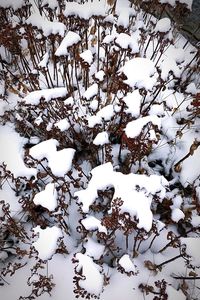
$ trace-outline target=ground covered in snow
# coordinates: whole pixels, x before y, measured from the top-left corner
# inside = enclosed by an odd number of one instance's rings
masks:
[[[0,42],[0,138],[1,142],[0,155],[0,298],[12,300],[25,299],[53,300],[98,298],[102,300],[163,299],[199,299],[200,261],[199,257],[200,233],[200,89],[198,73],[199,52],[178,33],[178,25],[162,15],[164,7],[173,8],[177,15],[186,13],[191,9],[192,1],[178,0],[143,1],[143,10],[138,2],[129,0],[71,1],[46,0],[40,1],[7,1],[0,2],[1,27]],[[160,15],[158,20],[148,12],[156,8]]]

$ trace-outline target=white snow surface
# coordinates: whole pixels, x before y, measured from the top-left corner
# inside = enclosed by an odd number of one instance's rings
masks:
[[[68,32],[62,41],[60,45],[57,49],[55,53],[56,56],[61,56],[68,55],[68,48],[75,44],[77,44],[80,40],[81,42],[81,40],[80,36],[76,33],[72,31],[68,31]]]
[[[29,154],[34,158],[40,160],[44,158],[48,158],[48,165],[55,176],[59,176],[61,177],[63,176],[71,169],[73,157],[74,157],[75,151],[73,148],[67,148],[57,151],[56,147],[59,145],[58,141],[54,139],[50,139],[42,142],[34,146],[29,150]]]
[[[135,138],[136,137],[140,134],[142,130],[145,125],[151,122],[153,125],[157,125],[159,129],[161,126],[161,119],[155,115],[150,115],[152,116],[148,116],[140,118],[139,118],[128,123],[125,129],[125,134],[126,132],[127,137],[131,138]]]
[[[39,67],[46,68],[48,64],[49,58],[49,52],[46,52],[42,58],[42,59],[38,65]]]
[[[120,72],[122,72],[126,75],[127,79],[123,81],[131,87],[144,88],[147,90],[152,90],[153,86],[156,84],[157,78],[158,75],[154,66],[154,62],[147,58],[137,57],[126,62],[124,66],[120,69]]]
[[[95,96],[96,94],[97,96],[98,90],[98,84],[95,83],[93,84],[84,92],[83,97],[87,99],[88,100],[89,100]]]
[[[82,270],[82,274],[84,275],[84,279],[81,279],[79,282],[80,287],[84,288],[86,291],[92,294],[98,295],[102,292],[103,288],[103,274],[101,274],[101,267],[95,263],[94,262],[92,258],[85,254],[80,253],[76,253],[75,257],[78,261],[78,265],[76,266],[76,270],[78,271]]]
[[[140,94],[138,89],[132,92],[127,94],[123,99],[123,100],[127,106],[127,108],[125,110],[126,112],[131,114],[133,117],[137,118],[140,114],[140,109],[142,98],[142,96]]]
[[[32,157],[38,160],[40,160],[44,158],[45,156],[48,160],[56,151],[56,148],[59,144],[57,140],[55,139],[48,139],[50,140],[46,140],[36,145],[31,148],[30,147],[29,153]]]
[[[160,19],[156,24],[154,31],[157,32],[164,33],[169,31],[171,27],[171,22],[169,18],[162,18],[164,19]]]
[[[49,183],[45,186],[45,190],[38,193],[34,196],[33,201],[35,204],[36,205],[40,205],[46,208],[50,211],[54,211],[56,209],[57,205],[57,192],[54,183]]]
[[[98,145],[104,146],[102,145],[107,144],[109,143],[109,140],[108,133],[105,131],[103,132],[98,133],[94,140],[93,139],[93,144]]]
[[[39,12],[34,12],[36,13],[32,13],[30,17],[26,20],[26,24],[30,24],[33,26],[34,26],[43,31],[43,33],[45,36],[49,36],[51,34],[58,34],[63,37],[66,29],[66,27],[63,23],[54,21],[54,22],[49,21],[45,18],[40,15]],[[16,0],[15,2],[17,2]]]
[[[64,87],[58,87],[56,88],[46,89],[34,91],[29,93],[23,100],[26,104],[37,105],[39,104],[41,98],[45,98],[43,99],[47,102],[53,99],[59,98],[61,97],[65,97],[67,94],[67,89]]]
[[[88,237],[83,245],[83,247],[84,247],[86,251],[85,253],[89,256],[95,259],[96,260],[100,258],[103,254],[105,247],[105,246],[95,241],[91,238],[89,236],[89,239]]]
[[[1,142],[0,151],[0,164],[4,163],[7,165],[7,169],[11,171],[14,175],[15,177],[20,176],[27,176],[28,178],[33,175],[36,175],[36,169],[30,168],[27,167],[24,163],[23,159],[24,155],[24,151],[23,146],[27,143],[27,139],[22,137],[16,132],[11,124],[6,124],[8,125],[0,126],[0,138]]]
[[[24,0],[12,1],[14,0],[1,0],[0,3],[0,7],[6,8],[11,7],[15,10],[19,9],[20,8],[24,5]]]
[[[147,231],[151,230],[152,222],[153,218],[152,213],[150,208],[153,194],[159,194],[161,200],[165,195],[165,186],[167,186],[167,181],[163,176],[153,175],[150,176],[133,174],[131,173],[127,175],[117,172],[113,171],[113,167],[111,163],[106,163],[95,168],[91,171],[92,177],[89,183],[87,188],[85,190],[77,191],[74,195],[78,197],[78,201],[82,204],[82,211],[85,213],[89,213],[89,207],[95,200],[98,197],[97,192],[99,190],[104,190],[108,187],[113,186],[115,190],[111,204],[111,211],[114,204],[113,199],[119,198],[123,200],[123,204],[120,208],[122,213],[124,212],[128,212],[132,218],[135,216],[139,219],[138,225],[137,223],[138,228],[143,228]],[[138,185],[140,188],[139,192],[137,189]]]
[[[200,244],[200,238],[196,237],[195,238],[191,237],[186,237],[188,238],[181,238],[181,243],[182,245],[186,245],[186,253],[191,256],[192,263],[197,266],[200,267],[200,258],[199,254]]]
[[[61,229],[56,226],[50,227],[45,228],[47,229],[43,229],[39,226],[36,226],[33,230],[35,234],[39,234],[37,241],[33,242],[33,245],[38,252],[39,258],[43,260],[47,260],[51,258],[55,252],[57,247],[57,240],[61,237],[63,236],[62,233]]]
[[[62,132],[69,129],[70,125],[70,124],[67,119],[62,119],[60,120],[54,124],[55,126],[59,128],[61,132]]]
[[[123,268],[125,272],[134,272],[132,273],[136,272],[136,270],[135,266],[131,260],[128,254],[124,254],[119,260],[119,265]]]
[[[177,223],[182,219],[184,219],[185,215],[179,208],[174,208],[172,209],[172,213],[171,217],[173,221]]]
[[[88,49],[88,50],[83,51],[85,52],[80,53],[80,57],[82,58],[84,62],[88,63],[90,66],[93,61],[93,56],[92,51]]]
[[[103,81],[105,74],[106,73],[102,70],[98,71],[95,75],[95,78],[99,80],[99,81]]]
[[[98,229],[99,232],[107,233],[107,231],[106,227],[101,224],[100,220],[99,220],[95,217],[93,216],[89,216],[81,220],[81,224],[85,227],[86,230],[93,231]]]
[[[100,0],[100,1],[89,2],[85,2],[81,4],[74,2],[69,2],[66,3],[66,7],[64,13],[65,17],[74,15],[87,20],[88,19],[92,16],[104,16],[105,14],[105,10],[104,6],[105,2],[104,0]]]

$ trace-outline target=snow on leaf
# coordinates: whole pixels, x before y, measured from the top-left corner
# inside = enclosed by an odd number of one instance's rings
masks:
[[[52,34],[58,34],[63,37],[66,29],[66,27],[63,23],[54,21],[54,22],[49,21],[45,18],[40,15],[39,12],[34,12],[36,13],[32,13],[30,17],[25,21],[27,25],[28,24],[32,24],[30,25],[35,26],[39,29],[42,30],[45,36],[48,36]]]
[[[59,145],[58,141],[54,139],[50,139],[42,142],[34,146],[29,150],[29,154],[34,158],[40,160],[44,158],[48,158],[48,164],[51,169],[52,173],[56,176],[63,176],[71,169],[73,157],[74,157],[75,151],[73,148],[67,148],[57,151],[57,146]]]
[[[55,252],[57,247],[57,242],[58,238],[62,237],[62,233],[61,229],[55,226],[51,227],[47,227],[46,229],[42,229],[40,228],[42,227],[38,226],[34,228],[33,229],[33,230],[35,234],[39,234],[37,241],[33,242],[33,245],[38,252],[39,258],[43,260],[47,260],[51,258]]]
[[[93,55],[91,51],[92,50],[86,50],[80,54],[81,59],[82,58],[84,62],[88,63],[90,66],[93,61]]]
[[[140,113],[140,107],[142,99],[142,97],[139,92],[139,90],[135,90],[131,93],[128,93],[123,99],[128,108],[125,110],[128,114],[129,113],[134,117],[138,117]]]
[[[48,158],[48,164],[51,169],[52,173],[56,176],[61,177],[65,175],[71,168],[72,166],[72,162],[75,152],[76,151],[72,148],[68,148],[57,151],[49,157]]]
[[[144,126],[150,122],[153,124],[158,126],[159,129],[161,126],[161,119],[158,117],[154,115],[150,115],[152,116],[148,116],[140,118],[136,120],[134,120],[128,123],[125,129],[125,134],[126,132],[127,137],[134,138],[138,136],[141,132]]]
[[[64,13],[65,17],[72,16],[74,16],[73,15],[81,18],[82,19],[88,19],[92,16],[104,16],[105,14],[105,10],[103,5],[102,4],[102,0],[101,0],[97,2],[85,2],[80,4],[75,2],[67,2],[66,4]],[[104,1],[103,2],[104,4]]]
[[[107,144],[109,143],[109,141],[108,134],[105,130],[104,132],[98,133],[93,142],[93,144],[98,145],[104,146],[102,145]]]
[[[154,32],[157,32],[164,33],[169,31],[171,27],[171,22],[169,18],[163,18],[161,19],[157,22],[155,27]]]
[[[48,64],[49,58],[49,52],[46,52],[42,58],[42,59],[38,65],[39,67],[46,68]]]
[[[53,154],[54,154],[58,145],[59,144],[57,140],[53,139],[49,139],[49,140],[44,141],[34,146],[29,150],[29,154],[35,159],[40,160],[44,158],[44,157],[49,158],[53,152]]]
[[[130,35],[124,33],[120,33],[115,40],[115,43],[119,45],[122,49],[128,49],[129,46],[131,42],[131,38]]]
[[[76,33],[71,31],[68,31],[68,32],[62,41],[60,45],[57,49],[55,53],[56,56],[59,56],[68,55],[68,50],[66,49],[70,47],[75,44],[76,44],[81,40],[80,36]]]
[[[70,125],[68,121],[66,120],[68,119],[62,119],[60,120],[54,124],[55,126],[59,128],[61,132],[62,132],[69,129]]]
[[[1,0],[0,5],[0,7],[6,8],[11,7],[15,10],[19,9],[23,6],[24,2],[24,0],[12,1],[14,0]]]
[[[88,292],[88,293],[98,295],[102,292],[103,288],[103,274],[101,274],[101,267],[95,263],[94,263],[92,258],[85,254],[80,253],[76,253],[75,256],[76,260],[78,260],[78,265],[76,266],[76,270],[78,273],[81,269],[82,271],[82,275],[85,277],[79,281],[79,286]]]
[[[185,215],[179,208],[174,208],[172,209],[172,213],[171,217],[173,221],[177,223],[182,219],[184,219]]]
[[[95,75],[95,78],[99,80],[99,81],[103,81],[105,74],[106,73],[102,70],[98,71]]]
[[[46,89],[34,91],[29,93],[23,100],[26,104],[37,105],[39,104],[41,98],[45,98],[43,99],[48,102],[49,101],[52,99],[60,98],[61,97],[65,97],[67,94],[67,89],[63,87],[57,87],[59,88]]]
[[[100,244],[97,242],[96,242],[91,238],[87,238],[86,242],[83,245],[86,251],[85,253],[92,258],[96,259],[94,260],[100,259],[100,258],[103,254],[105,247],[105,246]]]
[[[162,176],[154,175],[148,176],[144,175],[130,174],[126,175],[119,172],[114,172],[111,162],[98,166],[91,171],[92,177],[89,183],[87,189],[75,192],[75,196],[78,196],[78,202],[82,204],[82,211],[88,214],[90,205],[93,203],[98,196],[97,191],[99,190],[103,190],[107,187],[114,187],[115,193],[114,191],[113,199],[111,202],[111,213],[114,206],[114,200],[118,198],[122,199],[123,203],[120,208],[121,212],[128,212],[132,218],[135,216],[139,219],[138,224],[137,223],[138,228],[143,228],[147,231],[151,230],[152,222],[152,213],[150,208],[152,199],[152,195],[156,194],[160,196],[161,199],[163,199],[165,195],[165,187],[168,184],[166,179]],[[138,192],[138,187],[140,188]]]
[[[46,185],[45,190],[38,193],[34,196],[33,201],[35,204],[36,205],[40,205],[46,208],[50,211],[54,211],[56,209],[57,205],[57,192],[55,188],[55,184],[54,183],[50,183]]]
[[[122,72],[126,75],[127,79],[127,80],[124,81],[125,83],[132,87],[144,88],[148,90],[151,90],[155,84],[157,80],[157,73],[153,63],[154,62],[147,58],[136,57],[126,62],[124,66],[120,69],[120,72]]]
[[[107,234],[107,230],[105,226],[101,225],[101,223],[96,217],[92,216],[90,216],[86,217],[87,218],[81,220],[81,224],[85,227],[86,230],[93,231],[98,229],[99,232],[102,232]]]
[[[98,84],[95,83],[93,84],[84,92],[83,97],[87,99],[88,100],[95,96],[96,94],[97,96],[98,90]]]
[[[119,262],[118,262],[120,266],[124,269],[124,271],[128,273],[131,272],[135,273],[136,271],[135,265],[133,263],[130,258],[128,254],[124,254],[119,260]]]

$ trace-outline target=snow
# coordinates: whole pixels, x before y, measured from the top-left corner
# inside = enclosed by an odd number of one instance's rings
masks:
[[[117,37],[115,41],[115,43],[121,47],[123,49],[128,49],[129,46],[131,42],[131,38],[130,35],[124,33],[120,33]]]
[[[162,18],[164,19],[160,19],[156,24],[154,31],[154,32],[158,33],[156,32],[164,33],[168,32],[171,28],[171,22],[169,18]]]
[[[136,118],[139,117],[140,112],[140,108],[142,100],[142,96],[140,95],[139,90],[135,90],[131,93],[127,93],[127,94],[123,99],[123,100],[128,108],[124,110],[127,112],[125,113],[130,113],[132,116]]]
[[[159,66],[161,69],[161,77],[163,80],[167,80],[170,71],[173,72],[174,76],[178,78],[181,76],[182,70],[182,66],[177,64],[184,62],[185,58],[185,54],[184,50],[180,48],[176,48],[176,47],[172,45],[165,54],[166,55],[162,58],[160,64],[159,62]]]
[[[41,99],[44,98],[45,101],[48,102],[53,99],[64,97],[67,95],[67,89],[64,87],[56,87],[58,88],[54,88],[48,89],[38,90],[31,92],[25,97],[24,97],[23,101],[27,104],[36,105],[38,105]]]
[[[186,93],[190,93],[194,95],[198,94],[197,93],[197,89],[195,83],[193,83],[193,82],[189,84],[186,89]]]
[[[1,142],[0,153],[0,164],[4,163],[7,165],[7,169],[11,171],[14,175],[15,177],[20,176],[25,176],[29,177],[33,175],[36,175],[36,169],[26,167],[23,160],[24,152],[23,146],[27,143],[27,139],[22,137],[16,132],[11,124],[9,124],[4,126],[0,126],[0,138]]]
[[[96,242],[91,238],[87,238],[87,239],[83,245],[83,247],[84,247],[86,251],[85,254],[96,260],[100,259],[100,258],[103,254],[105,247],[105,246],[100,244],[97,242]]]
[[[26,23],[36,27],[41,30],[43,31],[44,36],[48,36],[52,34],[57,35],[55,34],[59,34],[62,38],[63,37],[66,29],[66,27],[63,23],[54,21],[54,22],[49,21],[45,18],[40,15],[39,12],[34,12],[36,13],[32,13],[30,17],[25,21]]]
[[[114,199],[118,198],[123,200],[123,204],[120,208],[121,212],[128,212],[132,217],[135,216],[139,219],[137,226],[139,228],[143,228],[147,231],[151,230],[152,222],[152,213],[150,208],[153,194],[159,193],[159,194],[162,199],[165,195],[165,186],[167,185],[167,181],[161,176],[153,175],[149,176],[133,174],[124,175],[123,173],[113,171],[112,163],[107,163],[94,168],[91,172],[92,176],[87,188],[83,190],[75,192],[74,196],[78,196],[78,202],[82,204],[81,208],[84,213],[88,213],[90,205],[94,202],[97,197],[97,190],[103,190],[107,188],[105,187],[113,186],[115,190],[111,204],[111,211],[114,204]],[[141,189],[138,193],[137,186],[139,186]]]
[[[105,106],[101,109],[98,111],[96,115],[87,117],[88,122],[88,126],[91,128],[92,128],[97,124],[101,124],[103,120],[105,121],[109,121],[112,117],[114,114],[114,108],[112,104]]]
[[[144,261],[148,260],[159,264],[179,254],[179,248],[170,247],[162,253],[157,252],[169,242],[169,233],[180,236],[177,230],[183,219],[188,223],[188,228],[199,227],[198,202],[200,198],[199,176],[200,164],[200,147],[182,162],[180,172],[174,171],[174,165],[187,154],[194,139],[199,140],[199,119],[194,118],[189,126],[183,122],[191,119],[193,112],[191,103],[199,91],[195,72],[187,82],[188,65],[197,51],[174,29],[174,25],[166,18],[158,21],[147,13],[145,18],[141,10],[135,11],[129,0],[117,0],[114,12],[106,0],[94,1],[65,1],[65,8],[60,8],[58,0],[31,1],[31,17],[27,21],[22,16],[22,23],[12,10],[7,12],[13,26],[21,27],[19,32],[22,36],[22,50],[28,62],[32,74],[36,74],[39,81],[39,90],[28,93],[20,88],[19,95],[12,92],[9,88],[13,77],[7,76],[8,91],[4,96],[6,86],[2,78],[0,92],[4,98],[0,104],[2,120],[6,125],[0,127],[0,137],[2,141],[0,149],[0,164],[4,161],[16,176],[24,176],[18,193],[11,178],[1,180],[1,199],[10,205],[11,215],[17,223],[25,228],[28,238],[31,230],[39,234],[26,244],[20,241],[17,245],[28,250],[33,245],[42,260],[48,260],[31,276],[37,267],[38,257],[25,255],[21,261],[25,266],[17,271],[15,276],[4,276],[10,285],[1,286],[2,298],[12,300],[28,296],[36,286],[40,286],[40,275],[52,277],[55,284],[50,295],[44,292],[39,296],[40,300],[59,299],[76,299],[74,280],[79,279],[80,288],[102,300],[141,299],[155,297],[151,292],[147,295],[138,290],[140,282],[154,287],[156,281],[164,279],[167,283],[166,291],[169,299],[186,299],[177,282],[171,275],[176,270],[185,276],[189,273],[182,257],[167,264],[157,274],[144,267]],[[137,138],[147,123],[144,140],[157,140],[152,145],[151,153],[134,162],[128,175],[126,165],[130,154],[134,160],[134,152],[130,152],[124,144],[110,142],[109,133],[116,129],[123,130],[131,138]],[[36,227],[24,214],[22,196],[50,211],[42,214],[53,227]],[[116,69],[116,76],[122,72],[128,78],[124,82],[130,85],[115,92],[106,90],[107,80],[111,88],[115,86],[107,73],[106,63],[113,54],[117,54],[120,67]],[[197,273],[200,262],[198,250],[200,246],[198,236],[194,232],[181,239],[181,243],[187,245],[187,253],[191,255],[191,261]],[[119,207],[119,225],[126,227],[121,218],[129,217],[135,229],[126,236],[120,227],[113,233],[104,217],[114,217],[116,212],[116,201],[119,197],[122,201]],[[37,47],[36,67],[27,51],[26,31],[22,28],[28,23],[32,25],[33,33],[37,38]],[[28,106],[60,98],[66,107],[64,112],[53,111],[54,101],[48,105],[50,120],[46,123],[46,109]],[[49,173],[45,178],[36,174],[43,169],[39,162],[33,161],[38,169],[28,168],[24,163],[23,158],[30,159],[24,152],[24,146],[31,156],[42,163]],[[156,210],[157,203],[164,207],[164,200],[171,200],[167,222]],[[158,31],[165,38],[163,42],[164,52],[159,60],[161,47],[151,61],[152,51],[156,48],[159,36]],[[26,3],[21,1],[2,0],[0,6],[17,8]],[[67,253],[56,253],[58,238],[63,238],[63,242],[67,249]],[[160,0],[174,6],[179,2],[191,7],[192,0]],[[19,122],[23,122],[32,129],[36,126],[34,132],[24,129],[23,139],[14,129],[20,132]],[[47,77],[51,76],[53,89],[46,89],[47,83],[41,68],[48,68]],[[187,293],[197,299],[198,293],[193,284],[188,284]],[[91,28],[98,29],[98,25],[100,30],[100,42],[92,46],[92,39],[97,39],[97,34],[91,33]],[[6,267],[7,261],[1,261],[9,255],[6,251],[1,251],[0,258],[1,267]],[[81,143],[85,140],[96,151],[91,154]],[[74,143],[77,149],[77,157],[73,161],[75,150],[68,147],[68,140]],[[8,65],[16,76],[20,76],[17,65]],[[30,91],[35,87],[30,85],[29,73],[22,72],[29,79],[25,83]],[[152,36],[145,57],[141,57],[149,39],[149,32]],[[49,34],[56,35],[54,54]],[[3,59],[9,60],[3,45],[0,50]],[[86,90],[83,80],[87,70],[89,79]],[[75,77],[74,60],[78,59],[77,70],[78,82]],[[68,68],[70,80],[64,78],[65,66]],[[58,199],[66,199],[65,207],[59,205]],[[69,47],[76,45],[76,58]],[[188,185],[194,190],[191,194],[186,194]],[[33,175],[35,179],[26,185],[26,180]],[[174,76],[181,79],[181,90]],[[120,272],[123,268],[126,273],[135,275],[130,277]],[[47,6],[39,12],[36,5]],[[47,20],[48,6],[53,9]],[[98,48],[100,52],[99,66],[97,70]],[[56,65],[51,59],[57,52]],[[13,119],[13,126],[7,121],[7,117]],[[161,173],[171,180],[169,185]],[[56,81],[55,65],[59,75]],[[7,221],[2,220],[3,230]],[[177,133],[178,129],[183,133],[182,137]],[[0,218],[4,214],[0,206]],[[158,135],[153,126],[158,126]],[[92,159],[93,155],[97,157],[98,162]],[[78,179],[79,184],[75,184],[73,179]],[[16,255],[12,263],[18,262]],[[159,234],[155,239],[156,227]],[[85,41],[87,29],[88,44]],[[163,82],[163,89],[157,94]],[[62,232],[59,226],[67,228]],[[103,24],[105,15],[108,22]],[[3,242],[4,231],[0,236]],[[196,67],[194,60],[191,67]],[[65,183],[70,189],[66,191]],[[7,114],[6,109],[13,111]],[[14,252],[15,244],[10,252]],[[108,276],[109,284],[105,284]],[[89,65],[86,71],[85,63]],[[73,128],[76,133],[74,138]],[[35,136],[40,131],[39,137]],[[44,33],[38,33],[41,29]]]
[[[95,74],[95,78],[99,80],[100,82],[103,81],[105,74],[106,73],[102,70],[101,70],[96,73]]]
[[[93,55],[91,51],[92,50],[86,50],[80,54],[81,59],[82,58],[84,62],[88,63],[90,66],[93,61]]]
[[[99,232],[103,232],[103,233],[107,234],[107,230],[105,226],[101,225],[101,223],[98,219],[93,216],[90,216],[86,217],[87,218],[81,220],[81,224],[85,227],[86,230],[93,231],[98,229]]]
[[[85,2],[81,4],[74,2],[67,2],[66,4],[64,13],[65,17],[72,16],[76,16],[86,20],[90,18],[92,16],[103,16],[105,15],[104,2],[105,4],[104,0],[100,0],[102,1],[94,2]]]
[[[0,5],[0,7],[6,8],[11,7],[15,10],[19,9],[20,8],[24,5],[24,0],[12,1],[14,0],[1,0]]]
[[[113,40],[114,42],[115,36],[114,34],[111,35],[109,34],[105,36],[102,42],[104,44],[108,44],[112,42]]]
[[[153,61],[147,58],[138,57],[130,60],[125,63],[125,65],[119,70],[122,72],[127,76],[127,80],[123,81],[131,87],[144,88],[148,90],[152,90],[153,87],[156,83],[157,78],[156,73],[156,69],[155,69]]]
[[[57,192],[54,183],[50,183],[46,185],[45,190],[38,193],[34,196],[33,201],[35,204],[36,205],[40,205],[46,208],[50,211],[54,211],[56,209],[57,205]]]
[[[42,58],[42,59],[38,65],[39,67],[46,68],[49,60],[49,52],[46,52]]]
[[[200,146],[194,153],[191,157],[190,155],[187,159],[185,159],[181,166],[182,167],[180,175],[180,182],[181,182],[183,186],[187,186],[188,184],[192,184],[193,181],[199,176],[200,164],[200,159],[199,161],[200,153]],[[188,133],[188,141],[192,140],[191,139]],[[190,146],[192,144],[191,142]]]
[[[195,238],[191,237],[186,237],[188,238],[181,238],[181,243],[182,245],[186,245],[186,253],[191,256],[191,259],[192,263],[198,267],[200,267],[200,258],[199,254],[200,244],[200,238],[196,237]]]
[[[83,97],[87,99],[88,100],[92,98],[96,95],[97,95],[98,91],[98,84],[95,83],[93,84],[84,92]]]
[[[119,264],[124,270],[124,271],[128,273],[128,272],[132,272],[135,273],[136,271],[136,270],[135,266],[131,260],[128,254],[124,254],[119,260]]]
[[[55,176],[62,177],[70,170],[72,166],[72,162],[75,152],[76,151],[72,148],[65,148],[67,149],[63,149],[54,153],[53,156],[48,158],[48,164],[52,172]]]
[[[8,180],[3,184],[1,185],[0,194],[0,200],[2,200],[6,201],[4,202],[9,204],[10,212],[11,217],[15,217],[21,210],[21,204],[18,202],[19,198],[18,196],[17,198],[15,191],[9,187],[13,184]],[[4,214],[0,206],[0,217],[3,217]]]
[[[177,2],[181,3],[186,4],[187,8],[191,10],[192,8],[192,6],[193,0],[177,0]],[[176,2],[175,0],[159,0],[160,3],[167,3],[171,5],[171,6],[175,6]]]
[[[42,5],[43,3],[43,6],[47,5],[52,9],[56,9],[54,8],[58,7],[58,5],[57,0],[43,0]]]
[[[194,215],[192,217],[191,224],[195,227],[196,227],[200,226],[200,216]]]
[[[68,121],[66,120],[68,119],[62,119],[60,120],[54,124],[55,126],[59,128],[61,132],[62,132],[69,129],[70,125]]]
[[[99,133],[95,138],[93,141],[93,144],[98,145],[104,146],[102,145],[107,144],[109,143],[109,141],[108,134],[105,130],[104,132]]]
[[[57,140],[53,139],[49,139],[49,140],[44,141],[30,148],[29,153],[34,159],[41,160],[45,157],[48,159],[56,152],[56,148],[58,145],[59,144]]]
[[[95,112],[98,108],[99,103],[98,100],[94,99],[95,100],[92,100],[89,106],[92,110],[93,111]]]
[[[161,119],[155,115],[150,115],[152,116],[148,116],[141,118],[136,119],[138,120],[134,120],[128,123],[125,129],[125,134],[126,132],[127,137],[132,138],[134,138],[138,136],[141,132],[143,128],[146,124],[151,123],[154,125],[158,126],[159,129],[161,126]]]
[[[109,121],[112,117],[114,114],[114,109],[112,104],[105,106],[101,109],[98,111],[97,116],[98,116],[105,120],[105,121]]]
[[[71,31],[68,31],[68,32],[62,41],[60,45],[57,49],[55,53],[56,56],[61,56],[68,55],[68,49],[66,49],[76,44],[80,41],[81,41],[81,40],[80,36],[76,33]]]
[[[88,255],[80,253],[76,253],[75,257],[78,261],[78,265],[76,267],[77,273],[81,270],[84,277],[84,279],[81,279],[79,282],[80,287],[84,289],[89,293],[93,294],[98,295],[102,292],[103,288],[103,274],[101,274],[101,270],[100,266],[93,262],[93,259],[88,256]]]
[[[57,247],[57,241],[61,236],[62,238],[62,233],[61,229],[56,226],[50,227],[45,228],[47,229],[43,229],[39,226],[36,226],[33,230],[35,234],[39,234],[37,241],[33,242],[33,245],[38,252],[38,255],[40,259],[45,260],[51,259],[51,258],[55,252]]]
[[[30,149],[29,154],[34,158],[38,160],[45,158],[49,159],[48,160],[48,165],[55,176],[63,177],[71,168],[72,164],[73,156],[74,158],[75,150],[72,148],[67,148],[57,151],[56,147],[59,145],[58,141],[54,139],[50,139],[42,142],[34,146]]]
[[[179,208],[174,208],[173,210],[172,208],[172,213],[171,217],[173,221],[177,223],[182,219],[184,219],[185,215]]]

